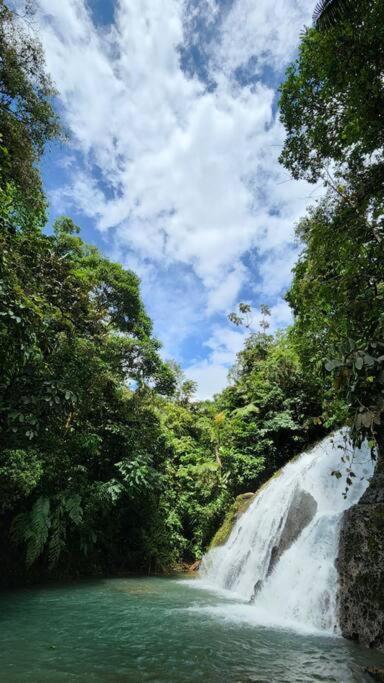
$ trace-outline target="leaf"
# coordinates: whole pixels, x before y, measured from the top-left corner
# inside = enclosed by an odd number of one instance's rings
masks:
[[[81,496],[78,494],[74,494],[76,495],[65,497],[63,499],[63,506],[70,520],[77,526],[81,524],[83,520],[83,511],[81,505]]]
[[[49,530],[51,525],[50,510],[50,502],[48,497],[39,497],[29,513],[24,513],[16,517],[12,525],[12,534],[17,542],[21,542],[26,544],[26,562],[27,566],[31,566],[38,558],[42,553],[48,538]]]
[[[51,570],[57,563],[60,556],[62,550],[65,546],[66,529],[64,521],[61,516],[57,514],[53,523],[51,535],[49,540],[48,549],[48,556],[49,566]]]
[[[367,411],[361,414],[361,422],[364,427],[369,428],[370,428],[374,420],[374,416],[372,412],[371,411]]]
[[[361,370],[363,367],[363,358],[360,356],[358,356],[355,360],[355,362],[354,363],[357,370]]]
[[[256,414],[260,412],[259,408],[252,403],[249,404],[241,408],[239,408],[233,411],[232,415],[241,417],[246,416],[252,414]]]
[[[326,370],[330,372],[337,368],[342,366],[344,364],[338,359],[335,359],[331,360],[327,360],[325,364],[325,366]]]

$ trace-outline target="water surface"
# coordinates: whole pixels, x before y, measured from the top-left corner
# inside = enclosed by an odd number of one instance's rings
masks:
[[[180,579],[150,578],[108,580],[7,592],[0,594],[0,683],[54,683],[74,681],[105,683],[139,682],[178,683],[202,682],[207,683],[303,683],[318,681],[345,683],[372,680],[362,672],[367,665],[384,666],[384,656],[350,643],[340,638],[308,635],[258,626],[251,619],[252,608],[223,596],[201,589],[197,580],[193,583]]]

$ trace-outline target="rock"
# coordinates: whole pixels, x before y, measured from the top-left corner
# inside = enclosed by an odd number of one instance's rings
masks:
[[[248,560],[251,552],[249,549],[241,558],[238,564],[232,565],[232,567],[225,579],[225,587],[227,590],[231,590],[233,586],[242,572],[244,567]]]
[[[238,495],[226,514],[222,524],[215,534],[210,544],[209,549],[225,544],[236,522],[252,503],[257,494],[253,493],[246,493]]]
[[[365,668],[365,672],[370,675],[372,679],[380,683],[384,683],[384,669],[380,669],[372,667]]]
[[[345,638],[356,640],[368,647],[374,647],[384,650],[384,480],[383,463],[380,462],[368,488],[358,503],[344,513],[340,532],[339,553],[336,564],[339,575],[338,603],[340,627]],[[384,677],[375,679],[384,681]]]
[[[260,579],[255,583],[253,592],[251,597],[249,601],[249,604],[253,604],[254,603],[258,593],[260,592],[263,586],[263,581]]]
[[[188,572],[194,572],[198,571],[201,565],[201,560],[198,560],[193,563],[193,564],[188,567]]]
[[[317,503],[311,494],[298,488],[295,491],[278,543],[272,548],[267,575],[268,577],[271,573],[284,552],[292,545],[306,527],[311,522],[317,511]]]
[[[270,562],[268,570],[268,575],[272,572],[274,567],[281,556],[299,536],[302,531],[310,522],[316,513],[317,509],[317,504],[314,498],[308,492],[297,489],[294,494],[288,515],[278,544],[272,548]],[[270,482],[273,479],[280,475],[282,470],[278,470],[271,478],[260,487],[256,493],[246,493],[238,496],[228,511],[221,526],[215,534],[210,544],[209,549],[225,544],[236,522],[249,507],[256,497]]]

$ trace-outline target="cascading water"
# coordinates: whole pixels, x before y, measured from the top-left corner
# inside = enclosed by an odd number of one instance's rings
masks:
[[[259,623],[332,633],[337,632],[337,574],[335,562],[337,556],[340,524],[343,511],[356,503],[366,488],[373,469],[369,448],[352,449],[345,430],[341,430],[287,465],[259,491],[249,509],[238,519],[225,545],[213,549],[204,557],[200,573],[204,583],[212,588],[229,590],[242,601],[249,601],[253,619]],[[353,484],[344,499],[347,467],[352,469]],[[342,472],[343,477],[331,476],[334,470]]]

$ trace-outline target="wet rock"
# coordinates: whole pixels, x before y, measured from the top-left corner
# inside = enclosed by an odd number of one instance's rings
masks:
[[[384,683],[384,669],[380,669],[373,667],[369,667],[365,669],[365,672],[370,675],[373,680],[378,682],[379,683]]]
[[[251,597],[249,601],[249,604],[253,604],[255,601],[258,594],[261,590],[263,586],[263,581],[260,579],[255,583],[253,592]]]
[[[294,494],[278,543],[272,547],[267,574],[269,577],[282,555],[295,541],[312,520],[317,512],[317,503],[311,494],[301,489],[297,488]]]
[[[336,564],[339,575],[338,603],[339,607],[339,619],[342,632],[345,637],[361,642],[365,646],[378,648],[384,650],[384,474],[376,471],[370,485],[358,503],[344,513],[341,527],[338,558]]]
[[[224,544],[227,541],[236,522],[249,507],[253,501],[257,494],[255,493],[245,493],[239,495],[235,500],[229,509],[220,528],[217,531],[212,539],[209,548],[211,549]]]
[[[248,560],[251,553],[249,549],[246,554],[242,557],[240,561],[237,565],[233,566],[232,570],[227,577],[225,583],[225,588],[230,591],[233,586],[242,572],[244,567]]]

